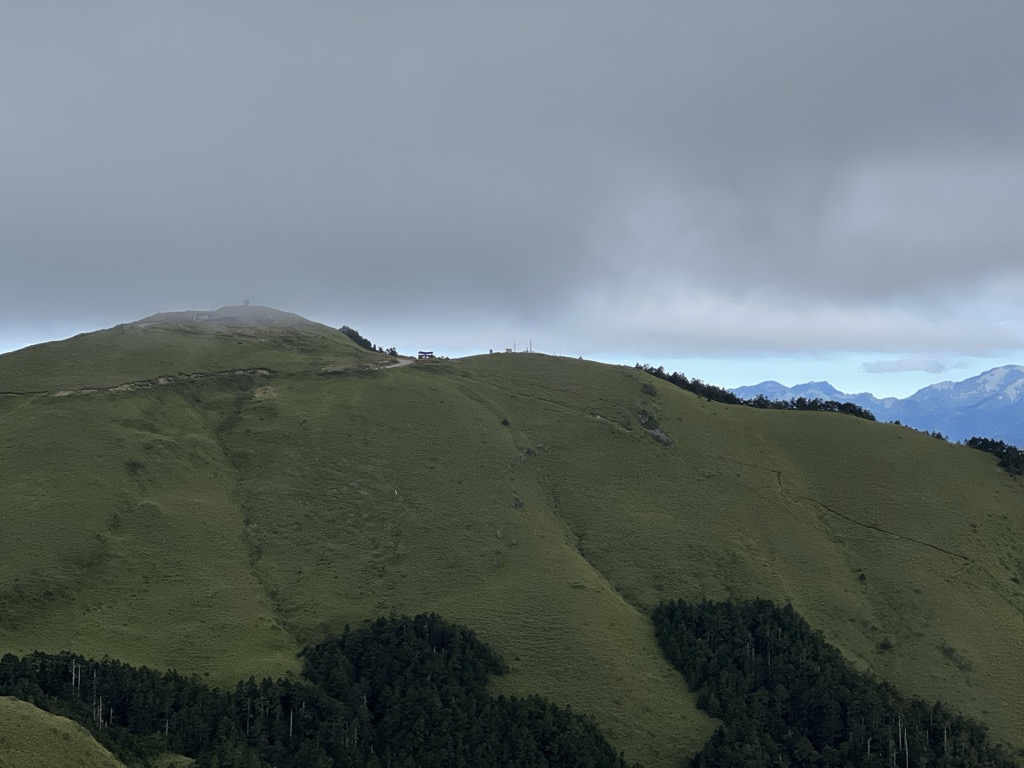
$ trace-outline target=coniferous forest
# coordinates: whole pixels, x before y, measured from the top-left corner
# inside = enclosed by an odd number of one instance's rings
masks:
[[[1016,446],[997,440],[975,436],[966,441],[965,445],[986,452],[991,453],[998,457],[1000,466],[1012,475],[1024,475],[1024,452]]]
[[[985,727],[944,705],[903,696],[891,686],[855,669],[789,606],[779,608],[766,600],[737,603],[689,603],[681,601],[662,603],[652,616],[663,652],[686,679],[703,709],[723,722],[703,750],[690,761],[693,768],[736,766],[850,766],[902,768],[929,766],[994,766],[1010,768],[1016,765],[1008,749],[989,740]]]
[[[349,629],[301,652],[304,680],[244,680],[232,690],[214,689],[198,678],[134,667],[108,659],[94,661],[69,653],[0,658],[0,695],[14,696],[81,723],[124,763],[139,766],[168,751],[194,758],[196,768],[391,766],[560,766],[626,768],[626,759],[608,744],[592,720],[535,696],[524,699],[490,695],[488,679],[505,671],[504,662],[470,631],[433,615],[382,618],[358,630]],[[723,723],[691,762],[691,768],[780,766],[891,768],[966,766],[1015,767],[1008,747],[990,742],[985,726],[941,704],[910,698],[852,666],[792,609],[761,600],[739,603],[663,602],[652,615],[661,649],[696,693],[698,705]]]
[[[586,766],[618,768],[627,764],[607,743],[592,720],[537,697],[522,699],[491,695],[485,690],[490,676],[504,672],[504,663],[469,630],[449,624],[433,614],[410,618],[383,618],[361,630],[347,631],[303,651],[305,681],[271,680],[239,682],[233,690],[216,690],[195,677],[134,667],[112,660],[93,661],[68,653],[53,655],[34,653],[22,658],[7,654],[0,661],[0,695],[11,695],[84,724],[100,742],[127,764],[141,764],[165,752],[175,752],[195,759],[196,768],[238,766],[242,768],[362,766]]]

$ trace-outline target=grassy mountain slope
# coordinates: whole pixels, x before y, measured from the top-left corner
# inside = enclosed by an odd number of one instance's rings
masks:
[[[65,718],[46,713],[30,704],[8,697],[0,697],[0,768],[51,768],[55,766],[78,766],[82,768],[123,768],[122,764],[92,738],[83,727]]]
[[[694,707],[683,681],[662,659],[645,613],[662,598],[766,597],[793,605],[851,658],[917,695],[941,697],[988,721],[1003,739],[1024,731],[1024,670],[1020,669],[1024,565],[1024,495],[991,457],[904,429],[833,414],[776,412],[710,403],[632,369],[537,355],[496,355],[378,370],[348,342],[291,327],[292,345],[240,340],[235,332],[201,333],[188,327],[143,329],[147,376],[121,373],[111,362],[133,329],[114,330],[0,357],[0,381],[22,380],[6,391],[46,392],[159,377],[159,366],[183,336],[216,347],[162,372],[262,368],[273,373],[178,380],[159,386],[70,397],[0,396],[0,503],[10,532],[0,540],[0,650],[68,650],[196,672],[218,682],[295,670],[294,651],[326,633],[390,611],[434,611],[473,628],[509,662],[512,672],[497,686],[509,693],[538,693],[595,715],[611,742],[651,765],[670,765],[700,747],[714,725]],[[647,430],[657,423],[674,443],[666,446]],[[56,358],[80,360],[60,377]],[[225,347],[245,351],[224,366]]]
[[[327,366],[372,366],[387,358],[361,348],[337,330],[289,314],[260,307],[235,307],[218,310],[239,310],[239,315],[206,322],[190,322],[185,318],[196,313],[167,313],[99,332],[83,334],[66,340],[33,346],[0,357],[0,393],[71,392],[89,388],[106,388],[168,376],[264,368],[277,372],[315,370]],[[242,312],[275,311],[278,321],[262,324],[248,322]]]

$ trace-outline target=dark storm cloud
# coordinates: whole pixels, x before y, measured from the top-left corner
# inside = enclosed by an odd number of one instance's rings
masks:
[[[215,306],[248,298],[338,324],[357,322],[392,337],[418,325],[466,346],[499,346],[477,334],[543,333],[588,350],[648,348],[672,351],[846,349],[889,351],[1010,349],[1024,346],[1014,289],[1022,285],[1024,171],[1023,6],[1006,1],[972,5],[937,2],[833,4],[791,3],[342,6],[334,4],[22,4],[0,10],[0,247],[6,274],[0,289],[0,328],[80,318],[85,326],[118,322],[165,309]]]

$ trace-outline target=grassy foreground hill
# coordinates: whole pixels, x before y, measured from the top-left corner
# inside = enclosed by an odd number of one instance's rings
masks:
[[[50,768],[54,766],[77,766],[81,768],[123,768],[122,764],[94,740],[85,728],[63,717],[59,717],[42,711],[28,703],[9,697],[0,697],[0,768]]]
[[[0,356],[0,490],[0,652],[69,651],[199,674],[213,683],[296,671],[295,651],[333,631],[385,614],[434,612],[472,628],[510,664],[511,672],[496,683],[504,693],[539,694],[595,716],[612,744],[651,766],[671,766],[701,746],[714,728],[658,649],[647,614],[662,599],[766,598],[790,603],[850,659],[914,695],[943,699],[990,724],[999,739],[1014,739],[1024,728],[1024,494],[992,457],[905,429],[835,414],[767,411],[708,402],[633,369],[532,354],[503,354],[386,368],[392,359],[359,348],[341,333],[315,324],[223,321],[173,315]]]

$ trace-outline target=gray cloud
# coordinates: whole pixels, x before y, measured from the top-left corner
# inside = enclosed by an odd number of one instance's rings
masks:
[[[399,343],[424,336],[464,348],[499,346],[512,334],[538,334],[576,350],[693,353],[846,349],[896,354],[960,354],[1024,348],[1024,316],[1011,288],[1024,284],[1024,181],[1023,6],[1007,1],[976,5],[922,1],[901,3],[645,4],[346,6],[331,4],[22,4],[0,10],[0,251],[6,270],[0,286],[0,328],[112,324],[166,309],[215,306],[250,298]]]
[[[924,372],[934,374],[939,374],[950,370],[967,368],[964,363],[960,362],[949,363],[934,359],[919,357],[903,357],[901,358],[867,362],[862,364],[862,371],[866,373],[873,373],[884,374],[889,373]]]

